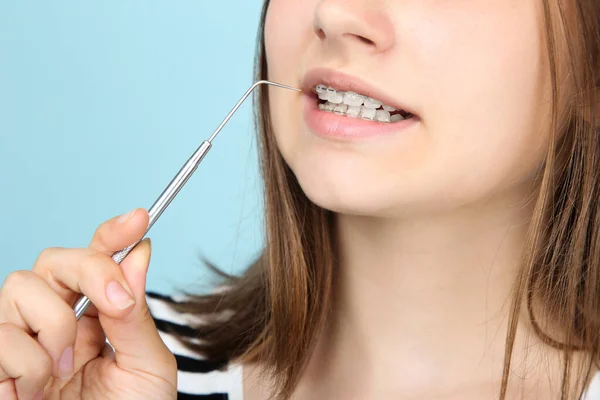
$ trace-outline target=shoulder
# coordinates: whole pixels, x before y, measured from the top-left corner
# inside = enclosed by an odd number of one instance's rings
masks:
[[[178,400],[242,400],[243,396],[242,379],[242,365],[233,365],[226,362],[215,363],[206,359],[186,347],[176,339],[176,335],[188,338],[196,338],[196,332],[189,324],[202,318],[189,314],[176,313],[169,305],[182,299],[147,291],[147,300],[150,312],[154,320],[162,340],[176,357],[178,368]]]

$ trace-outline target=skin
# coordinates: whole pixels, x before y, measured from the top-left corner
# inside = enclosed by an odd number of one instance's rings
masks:
[[[299,95],[271,88],[274,133],[281,152],[308,197],[319,206],[337,212],[337,231],[340,250],[340,294],[325,332],[321,335],[294,398],[385,399],[494,399],[500,389],[510,295],[533,206],[529,196],[539,183],[533,179],[542,165],[549,139],[550,84],[544,38],[541,1],[533,0],[430,0],[408,1],[376,0],[272,0],[266,22],[266,47],[270,80],[299,86],[305,73],[314,68],[329,68],[357,76],[415,110],[422,121],[406,132],[352,143],[327,140],[313,134],[303,120]],[[560,376],[558,353],[537,341],[523,313],[517,335],[508,398],[556,399]],[[259,366],[246,367],[246,399],[266,398],[268,382],[258,376]]]
[[[122,222],[116,217],[102,224],[96,231],[88,248],[77,249],[49,248],[42,251],[31,271],[18,271],[11,274],[0,289],[0,342],[10,346],[0,346],[0,398],[8,400],[51,399],[174,399],[176,395],[176,359],[162,341],[149,313],[145,299],[146,276],[151,252],[149,239],[141,242],[119,266],[109,257],[115,252],[142,238],[148,223],[148,214],[144,209],[137,209]],[[83,291],[93,303],[78,322],[71,307]],[[115,281],[127,289],[115,304],[109,300],[108,293],[114,293]],[[107,338],[115,350],[104,344]]]

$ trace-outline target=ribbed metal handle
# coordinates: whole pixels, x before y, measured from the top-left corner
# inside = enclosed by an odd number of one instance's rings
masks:
[[[211,142],[205,140],[202,144],[184,165],[178,173],[148,211],[149,215],[149,224],[142,238],[133,244],[123,249],[116,252],[112,255],[112,259],[119,265],[146,235],[151,228],[189,179],[212,146]],[[73,308],[77,319],[81,317],[91,303],[87,296],[84,296],[78,300]]]

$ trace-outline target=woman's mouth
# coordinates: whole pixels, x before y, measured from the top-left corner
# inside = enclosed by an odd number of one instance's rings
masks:
[[[379,137],[390,137],[400,133],[407,133],[406,130],[417,125],[420,120],[418,116],[412,113],[384,103],[372,97],[363,95],[354,91],[340,91],[331,86],[323,84],[318,84],[311,90],[305,90],[303,97],[304,121],[311,132],[323,138],[345,141],[353,141]]]
[[[339,91],[334,88],[319,83],[313,90],[318,98],[318,109],[322,111],[329,112],[352,118],[359,118],[364,120],[385,123],[394,123],[413,118],[415,116],[409,112],[386,105],[382,102],[376,99],[352,92],[345,92]]]

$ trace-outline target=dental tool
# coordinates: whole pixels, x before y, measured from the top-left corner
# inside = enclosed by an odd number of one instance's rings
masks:
[[[302,91],[293,87],[265,80],[262,80],[255,83],[250,87],[208,139],[204,141],[183,166],[177,174],[158,198],[149,210],[149,223],[143,237],[133,244],[125,248],[114,253],[112,256],[113,261],[119,265],[145,236],[182,188],[196,170],[198,166],[212,146],[212,142],[223,128],[244,102],[257,87],[264,84],[295,91]],[[73,309],[78,320],[82,316],[91,302],[87,296],[82,296],[76,303]]]

